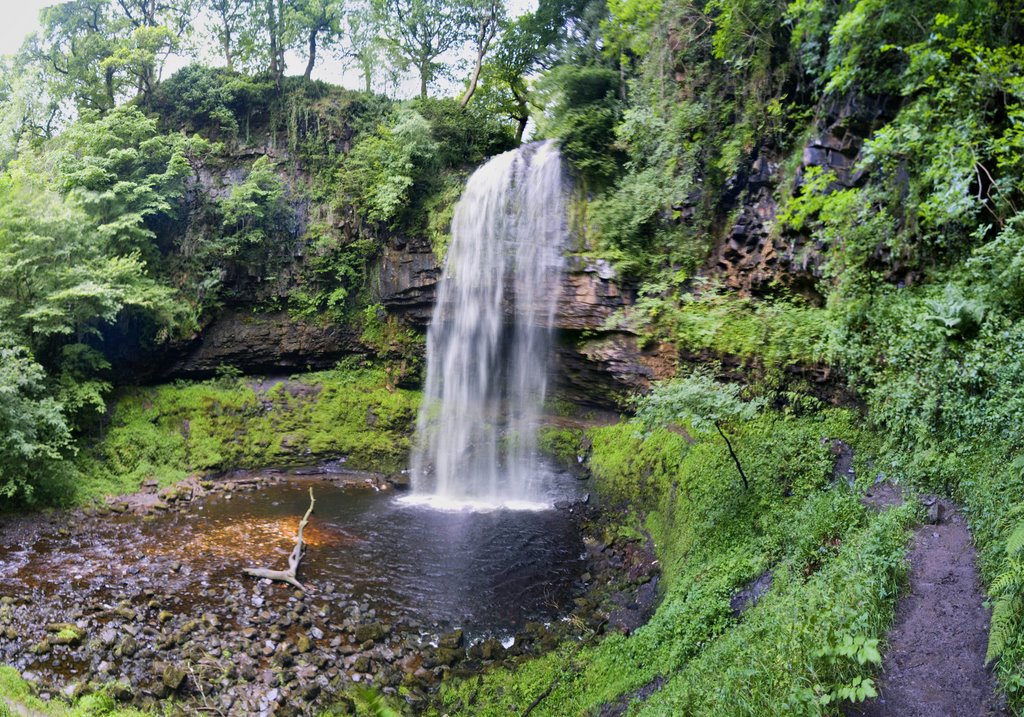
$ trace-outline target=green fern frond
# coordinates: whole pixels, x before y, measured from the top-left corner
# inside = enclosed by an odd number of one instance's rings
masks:
[[[995,596],[1003,596],[1010,597],[1019,594],[1024,586],[1024,564],[1019,560],[1010,560],[1004,571],[993,580],[990,589],[990,593]]]
[[[1020,522],[1016,527],[1007,540],[1006,545],[1006,552],[1008,556],[1015,556],[1024,546],[1024,522]]]
[[[1016,622],[1016,599],[1009,596],[998,598],[993,609],[988,645],[985,660],[987,664],[998,658],[1005,650],[1008,638],[1013,634],[1013,629]]]

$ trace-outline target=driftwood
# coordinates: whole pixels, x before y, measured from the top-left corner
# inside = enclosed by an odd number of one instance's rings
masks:
[[[244,568],[243,573],[255,577],[286,582],[302,590],[306,589],[297,579],[296,574],[303,552],[304,545],[303,538],[303,532],[314,509],[315,501],[312,486],[309,490],[310,498],[310,504],[308,509],[299,524],[296,540],[296,544],[288,559],[288,570],[274,570],[263,568]]]

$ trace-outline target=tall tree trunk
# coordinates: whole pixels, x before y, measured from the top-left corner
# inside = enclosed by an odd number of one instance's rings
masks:
[[[277,7],[276,25],[278,38],[277,41],[277,53],[278,57],[277,64],[277,86],[280,89],[286,67],[285,56],[286,49],[284,40],[285,26],[284,28],[285,8],[285,0],[277,0]]]
[[[312,28],[309,33],[308,43],[309,47],[309,55],[307,64],[304,75],[305,80],[309,81],[316,62],[316,53],[318,28]]]
[[[476,90],[482,68],[482,64],[497,30],[497,18],[493,11],[489,16],[482,20],[478,28],[478,32],[476,37],[477,53],[474,69],[470,83],[460,102],[462,108],[466,107]]]
[[[270,71],[272,75],[276,77],[277,73],[277,34],[275,24],[275,19],[276,13],[275,11],[274,0],[266,0],[266,7],[267,24],[269,39],[269,49]]]
[[[513,117],[518,123],[515,136],[515,141],[517,145],[521,144],[530,116],[529,110],[525,96],[520,94],[516,89],[514,85],[510,85],[510,89],[518,105],[519,111],[519,115],[513,115]]]
[[[420,98],[426,98],[430,71],[429,66],[429,61],[425,62],[421,62],[419,67],[420,81]]]
[[[105,89],[109,103],[109,108],[113,108],[116,104],[114,85],[114,70],[108,67],[105,72]]]
[[[269,40],[270,71],[275,81],[275,86],[279,91],[281,88],[281,77],[283,73],[279,60],[280,56],[279,51],[279,28],[280,18],[275,0],[266,0],[267,25]]]
[[[482,69],[482,64],[486,50],[485,48],[478,50],[474,69],[469,86],[460,101],[460,105],[463,109],[466,107],[476,90],[479,79]]]
[[[529,119],[528,115],[517,118],[518,122],[515,135],[515,141],[516,145],[520,145]]]
[[[233,55],[231,51],[231,39],[226,29],[222,41],[222,47],[224,55],[228,72],[233,71]]]

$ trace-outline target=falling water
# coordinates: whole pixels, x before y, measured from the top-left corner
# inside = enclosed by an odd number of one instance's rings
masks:
[[[493,158],[472,175],[454,212],[451,241],[427,337],[427,375],[424,399],[418,418],[418,440],[412,459],[414,497],[445,505],[527,507],[544,502],[544,488],[538,464],[536,431],[545,395],[552,323],[559,293],[567,219],[561,158],[554,143],[534,143]]]

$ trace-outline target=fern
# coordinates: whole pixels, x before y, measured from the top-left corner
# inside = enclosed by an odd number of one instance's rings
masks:
[[[993,580],[990,591],[994,595],[999,597],[1012,595],[1018,593],[1024,585],[1024,566],[1018,561],[1011,561],[1007,568]]]
[[[1008,556],[1012,557],[1019,553],[1024,546],[1024,522],[1020,522],[1016,527],[1008,539],[1006,545],[1006,551]]]
[[[1006,649],[1008,641],[1016,634],[1016,628],[1020,621],[1022,604],[1021,595],[1024,590],[1024,561],[1019,557],[1024,546],[1024,520],[1016,526],[1007,539],[1005,547],[1007,559],[1005,568],[992,582],[990,592],[996,599],[994,604],[988,645],[985,662],[990,662],[1000,657]]]
[[[1000,657],[1006,648],[1008,638],[1015,633],[1016,617],[1018,612],[1019,600],[1008,595],[1000,598],[994,603],[988,645],[985,660],[987,664]]]

